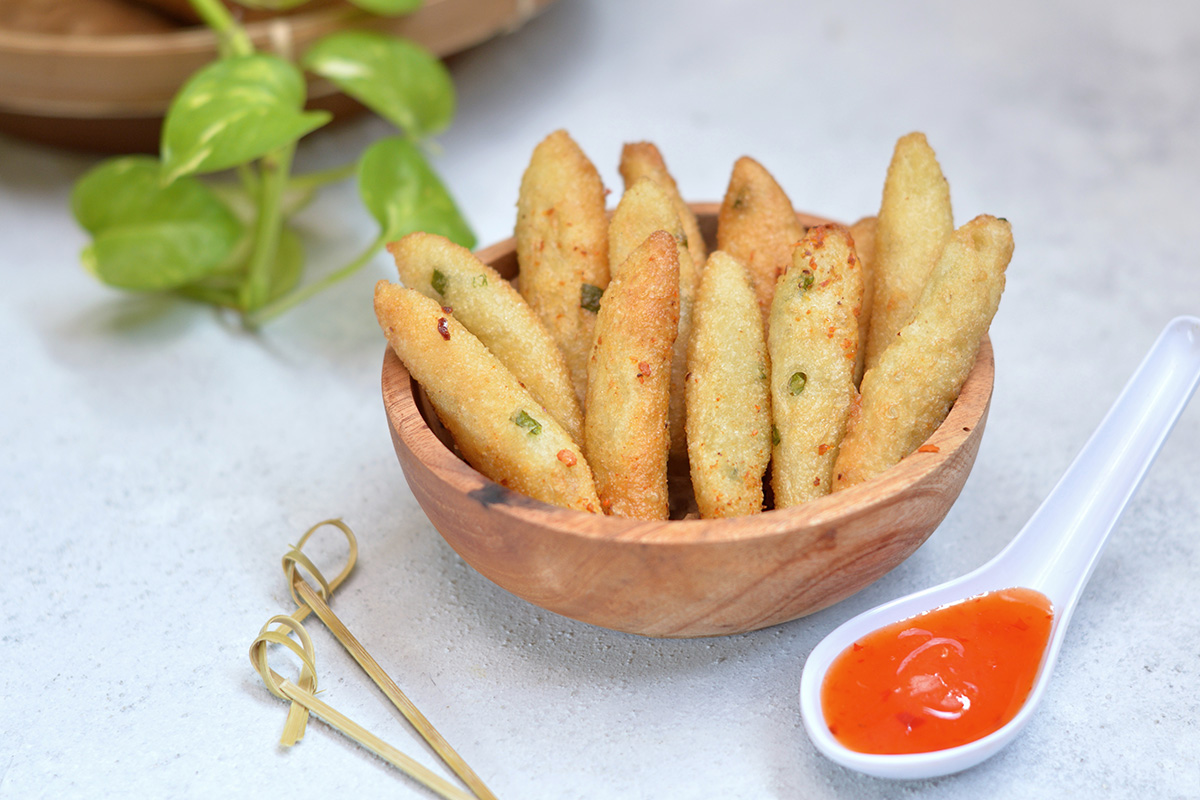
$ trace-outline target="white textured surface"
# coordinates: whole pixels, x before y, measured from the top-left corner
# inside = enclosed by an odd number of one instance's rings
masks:
[[[5,560],[0,575],[0,797],[432,796],[317,722],[290,753],[276,746],[285,711],[250,671],[246,648],[268,615],[291,608],[278,563],[286,545],[316,520],[340,514],[359,532],[363,562],[333,604],[352,629],[501,798],[1200,797],[1200,621],[1200,407],[1188,409],[1117,529],[1078,609],[1049,694],[1034,722],[1010,749],[962,775],[913,785],[868,779],[828,763],[811,748],[798,721],[797,684],[804,657],[822,635],[854,612],[971,569],[999,551],[1048,492],[1169,317],[1200,312],[1194,221],[1200,217],[1200,5],[1178,2],[843,3],[562,1],[519,32],[452,60],[461,109],[438,164],[484,243],[510,235],[518,178],[535,143],[553,128],[567,127],[617,189],[616,160],[624,140],[656,140],[686,195],[719,200],[734,158],[750,153],[775,173],[798,207],[850,221],[875,209],[894,138],[913,129],[926,131],[950,180],[959,222],[985,210],[1011,220],[1018,245],[992,334],[998,370],[992,412],[976,468],[956,508],[922,550],[877,584],[822,614],[753,634],[701,641],[650,641],[565,620],[515,599],[474,573],[439,539],[408,491],[390,446],[377,385],[383,345],[369,306],[372,282],[391,273],[385,259],[253,337],[209,311],[169,300],[127,297],[98,286],[77,265],[84,238],[66,212],[69,186],[95,159],[0,139],[0,369],[0,526]],[[319,625],[312,625],[325,700],[432,765],[434,761]],[[318,265],[357,251],[374,232],[347,184],[304,215]],[[300,150],[300,169],[335,164],[387,129],[365,119],[324,133]]]

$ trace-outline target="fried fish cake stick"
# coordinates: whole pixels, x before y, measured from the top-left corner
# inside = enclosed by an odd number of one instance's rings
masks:
[[[855,387],[859,386],[865,367],[866,348],[865,344],[868,340],[870,323],[874,294],[874,268],[878,217],[869,216],[861,219],[849,227],[853,238],[862,274],[863,296],[858,322],[859,336],[855,367]]]
[[[564,355],[531,307],[500,274],[477,259],[469,250],[435,234],[416,232],[388,245],[403,283],[451,309],[455,318],[476,336],[559,422],[577,443],[582,442],[582,412]]]
[[[804,234],[804,229],[797,219],[792,204],[780,186],[766,169],[752,158],[742,157],[735,162],[725,196],[718,215],[717,247],[742,262],[749,271],[753,280],[764,320],[768,318],[777,278],[791,266],[792,250]]]
[[[563,507],[592,512],[601,509],[592,473],[579,447],[560,424],[539,405],[509,370],[473,335],[435,301],[411,289],[380,281],[374,290],[377,319],[393,350],[420,384],[466,460],[481,473],[500,484],[535,499]]]
[[[847,431],[835,469],[835,492],[873,478],[918,448],[945,419],[974,363],[980,343],[998,307],[1014,242],[1008,222],[986,215],[973,220],[952,233],[920,299],[915,316],[862,379],[860,412]]]
[[[697,268],[692,260],[683,226],[668,192],[651,178],[642,178],[625,191],[614,212],[609,227],[610,276],[616,277],[629,256],[655,230],[665,230],[675,238],[678,253],[679,275],[679,320],[672,361],[669,421],[673,455],[680,458],[686,454],[685,418],[685,379],[687,367],[687,347],[692,321],[694,299],[698,283]]]
[[[586,391],[587,363],[591,348],[599,293],[607,286],[609,278],[605,189],[595,166],[564,130],[551,134],[535,148],[521,182],[515,231],[519,269],[519,290],[544,323],[566,357],[578,398],[582,401]]]
[[[772,485],[776,508],[787,508],[830,493],[834,464],[856,394],[853,378],[858,332],[857,315],[862,295],[862,275],[849,231],[839,224],[812,227],[794,250],[792,267],[780,278],[774,295],[767,342],[772,366],[771,398],[776,440],[772,455]]]
[[[875,255],[873,264],[874,282],[870,332],[867,342],[865,369],[870,369],[885,349],[894,341],[897,332],[912,319],[917,302],[946,241],[954,230],[949,187],[935,156],[924,135],[918,132],[909,134],[898,140],[886,176],[877,226]]]
[[[648,141],[624,144],[619,165],[619,170],[627,191],[640,178],[649,177],[667,191],[676,209],[685,234],[687,247],[697,271],[701,270],[707,259],[706,246],[696,217],[680,193],[676,183],[656,145]]]
[[[767,355],[761,315],[751,279],[742,263],[720,250],[713,251],[701,274],[688,350],[687,397],[687,443],[690,471],[697,505],[702,518],[732,517],[760,513],[763,506],[763,477],[771,456],[771,421]]]
[[[603,296],[597,322],[595,344],[591,355],[585,419],[585,451],[594,472],[602,509],[608,514],[647,519],[666,519],[669,514],[667,467],[669,448],[668,413],[671,363],[678,322],[678,252],[674,237],[665,231],[656,231],[631,254]]]

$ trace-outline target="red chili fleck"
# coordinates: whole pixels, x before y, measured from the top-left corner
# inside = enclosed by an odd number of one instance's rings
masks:
[[[822,444],[818,445],[817,451],[818,455],[824,455],[831,447],[827,444]]]
[[[930,444],[920,446],[917,450],[917,452],[926,453],[936,453],[940,452],[940,448],[936,445]]]
[[[558,460],[568,466],[574,466],[577,462],[576,456],[570,450],[562,449],[557,454]]]
[[[648,362],[640,361],[638,364],[638,368],[639,372],[637,377],[642,378],[650,376],[651,372],[651,368]]]
[[[815,486],[819,486],[821,481],[820,482],[820,477],[816,477],[813,482],[814,487]]]
[[[449,341],[450,339],[450,333],[447,320],[445,317],[440,317],[437,322],[437,330],[444,340]]]

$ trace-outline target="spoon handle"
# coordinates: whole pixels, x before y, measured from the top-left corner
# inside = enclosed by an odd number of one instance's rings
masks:
[[[1112,528],[1140,483],[1200,381],[1200,318],[1183,316],[1170,320],[1099,426],[1046,499],[1002,555],[1014,557],[996,560],[1012,565],[1024,565],[1018,582],[1038,589],[1050,598],[1060,616],[1069,615],[1091,574]]]

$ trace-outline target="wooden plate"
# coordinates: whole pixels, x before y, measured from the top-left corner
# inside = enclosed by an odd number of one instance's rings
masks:
[[[644,521],[590,514],[551,506],[511,491],[482,476],[456,455],[451,441],[401,361],[388,349],[382,367],[382,393],[395,451],[414,496],[440,534],[474,569],[511,593],[550,611],[611,629],[658,637],[699,637],[749,631],[805,616],[835,603],[869,585],[903,561],[927,539],[954,503],[973,465],[986,420],[993,385],[994,363],[990,341],[985,337],[974,365],[948,417],[927,441],[937,452],[917,452],[870,482],[797,507],[727,520]],[[479,252],[482,259],[510,278],[516,273],[515,246],[511,238]],[[695,204],[704,235],[711,242],[717,205]],[[806,225],[821,219],[799,214]]]
[[[162,33],[126,35],[69,36],[0,30],[0,131],[56,145],[102,151],[157,151],[161,120],[174,94],[187,77],[216,57],[216,38],[207,28],[197,27]],[[554,0],[427,0],[418,12],[394,18],[372,17],[343,3],[327,4],[279,18],[246,24],[256,46],[266,51],[299,53],[319,37],[343,28],[375,29],[410,38],[442,57],[458,52],[503,32],[513,31]],[[311,105],[343,115],[362,109],[327,82],[316,78],[310,82]]]

